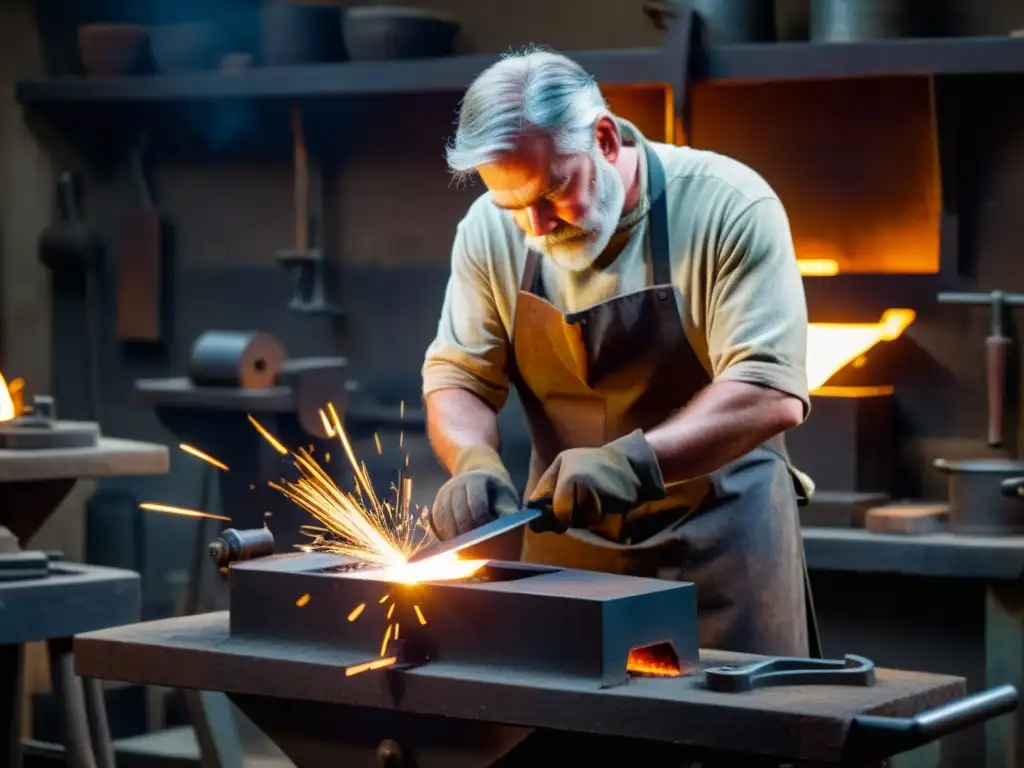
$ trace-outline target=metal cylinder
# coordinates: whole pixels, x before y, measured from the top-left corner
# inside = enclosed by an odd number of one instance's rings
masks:
[[[230,528],[222,531],[220,537],[210,542],[208,551],[211,558],[218,568],[225,568],[233,562],[240,562],[274,554],[274,537],[268,528],[246,529],[236,529]]]
[[[768,42],[775,40],[775,0],[693,0],[692,7],[699,17],[703,28],[705,43],[709,45],[735,43]]]
[[[200,386],[230,387],[245,389],[264,389],[274,386],[277,376],[287,357],[287,353],[282,342],[272,335],[258,332],[230,331],[206,331],[196,340],[192,348],[189,367],[189,376],[193,384]]]
[[[811,0],[810,35],[812,41],[839,43],[905,37],[910,33],[910,8],[908,0]]]

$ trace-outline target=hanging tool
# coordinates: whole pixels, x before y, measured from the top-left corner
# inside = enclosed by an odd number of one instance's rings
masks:
[[[78,180],[70,171],[59,174],[57,189],[57,201],[60,221],[49,226],[42,234],[39,241],[39,257],[41,262],[54,273],[57,278],[75,276],[84,279],[86,293],[85,306],[85,326],[88,338],[88,368],[90,392],[90,419],[100,422],[98,295],[98,272],[103,254],[103,244],[96,232],[84,224],[80,218],[78,204]]]
[[[294,166],[295,249],[278,252],[277,259],[282,265],[294,274],[295,291],[288,307],[299,313],[339,315],[340,311],[327,297],[327,283],[329,275],[329,267],[321,247],[317,247],[316,241],[323,239],[322,225],[323,217],[323,181],[318,167],[311,175],[300,107],[294,106],[292,112],[291,120]],[[311,212],[310,189],[314,189],[313,202],[316,212]]]
[[[1004,334],[1003,325],[1005,307],[1015,307],[1024,306],[1024,294],[1009,294],[996,290],[987,293],[968,293],[954,292],[940,293],[937,298],[940,303],[990,306],[991,316],[991,331],[985,341],[986,349],[986,371],[988,414],[988,444],[993,447],[1001,447],[1005,437],[1005,393],[1012,340]]]
[[[124,341],[159,343],[163,336],[163,256],[162,249],[164,224],[155,206],[143,169],[144,138],[140,138],[129,154],[129,171],[140,202],[128,210],[121,218],[117,262],[116,325],[118,338]]]

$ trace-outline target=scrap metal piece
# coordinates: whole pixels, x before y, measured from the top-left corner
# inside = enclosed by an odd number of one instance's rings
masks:
[[[482,543],[494,537],[525,525],[538,518],[545,512],[541,509],[533,509],[527,508],[509,515],[504,515],[475,529],[445,541],[437,541],[422,548],[409,558],[408,562],[413,563],[443,554],[451,554]]]
[[[760,688],[794,685],[841,685],[871,687],[875,684],[875,664],[862,656],[846,655],[843,660],[834,660],[784,657],[767,659],[736,667],[713,667],[705,670],[705,683],[710,690],[723,693],[734,693],[747,692]]]

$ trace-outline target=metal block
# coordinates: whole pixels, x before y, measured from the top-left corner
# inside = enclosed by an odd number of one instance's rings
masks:
[[[811,395],[811,413],[805,423],[786,433],[787,449],[794,464],[813,478],[818,488],[822,490],[852,493],[869,493],[890,494],[892,482],[893,446],[893,395],[889,388],[863,388],[851,387],[848,395]]]
[[[274,556],[230,566],[230,630],[233,637],[331,646],[369,660],[396,655],[398,665],[431,662],[479,667],[499,667],[505,672],[537,672],[592,679],[602,688],[626,683],[630,652],[638,648],[677,662],[682,670],[698,659],[696,590],[693,584],[492,561],[468,580],[405,585],[381,580],[379,571],[356,570],[352,560],[325,553]]]

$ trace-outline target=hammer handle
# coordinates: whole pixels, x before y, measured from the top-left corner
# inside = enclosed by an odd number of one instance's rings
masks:
[[[988,415],[988,442],[990,446],[997,447],[1002,445],[1004,438],[1004,406],[1007,370],[1007,361],[1011,340],[1004,336],[991,336],[986,339],[986,360]]]

